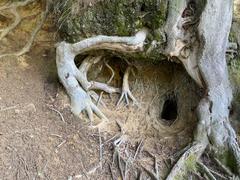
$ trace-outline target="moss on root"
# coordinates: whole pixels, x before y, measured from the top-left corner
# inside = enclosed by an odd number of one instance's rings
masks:
[[[62,39],[71,43],[80,41],[81,39],[101,34],[104,35],[111,35],[126,36],[133,35],[137,31],[143,27],[147,27],[152,30],[162,27],[166,19],[167,9],[167,0],[131,0],[133,1],[125,0],[107,0],[98,2],[93,5],[89,4],[87,5],[81,4],[79,0],[69,0],[65,1],[61,0],[57,4],[55,8],[58,15],[59,15],[58,24],[59,31]]]

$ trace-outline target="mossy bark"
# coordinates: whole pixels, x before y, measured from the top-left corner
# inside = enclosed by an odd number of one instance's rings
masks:
[[[69,0],[65,3],[59,3],[57,8],[60,13],[60,17],[58,21],[58,25],[60,33],[62,38],[67,41],[72,43],[77,42],[85,38],[100,34],[104,35],[113,36],[130,36],[132,35],[144,27],[147,27],[154,30],[162,27],[166,20],[167,12],[167,0],[131,0],[133,1],[125,0],[119,0],[111,1],[113,0],[100,1],[93,5],[89,5],[81,7],[80,1]]]

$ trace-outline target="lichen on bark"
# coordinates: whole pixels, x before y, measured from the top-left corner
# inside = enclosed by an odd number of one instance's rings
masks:
[[[62,38],[67,41],[72,43],[77,42],[85,38],[100,34],[105,35],[109,35],[128,36],[132,35],[144,27],[154,30],[158,29],[162,27],[166,20],[167,12],[167,0],[131,0],[133,1],[125,0],[112,0],[100,1],[95,4],[82,4],[77,0],[69,0],[67,1],[59,1],[55,8],[57,13],[59,13],[60,17],[58,21],[58,27]]]

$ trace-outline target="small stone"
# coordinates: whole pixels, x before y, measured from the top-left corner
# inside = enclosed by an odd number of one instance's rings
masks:
[[[14,111],[17,115],[18,113],[19,115],[20,111],[19,109],[15,109]]]
[[[34,104],[32,103],[28,104],[27,107],[26,105],[24,109],[26,110],[24,111],[31,112],[36,112],[36,108]]]

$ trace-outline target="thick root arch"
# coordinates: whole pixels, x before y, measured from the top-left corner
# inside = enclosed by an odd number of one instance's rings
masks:
[[[70,97],[71,101],[72,111],[77,117],[85,109],[91,122],[93,119],[93,113],[95,113],[100,119],[104,120],[108,119],[104,115],[95,104],[91,101],[90,92],[93,90],[99,90],[103,91],[107,93],[119,93],[122,91],[122,95],[119,101],[120,102],[124,93],[128,104],[128,95],[136,103],[136,100],[131,93],[129,89],[128,82],[128,78],[130,69],[128,67],[124,77],[122,90],[118,88],[112,87],[104,83],[93,81],[88,81],[87,77],[87,73],[91,66],[101,60],[101,56],[97,57],[93,57],[89,56],[85,59],[83,61],[79,68],[77,68],[74,62],[75,56],[84,52],[101,49],[105,49],[127,53],[134,52],[142,51],[145,39],[147,35],[147,29],[143,29],[134,36],[129,37],[107,36],[102,36],[102,35],[86,39],[77,43],[73,44],[62,42],[57,45],[57,57],[56,64],[57,62],[58,73],[59,77],[67,92]],[[96,98],[96,94],[94,93],[95,100],[101,98],[101,96]],[[109,81],[113,79],[111,77]]]

